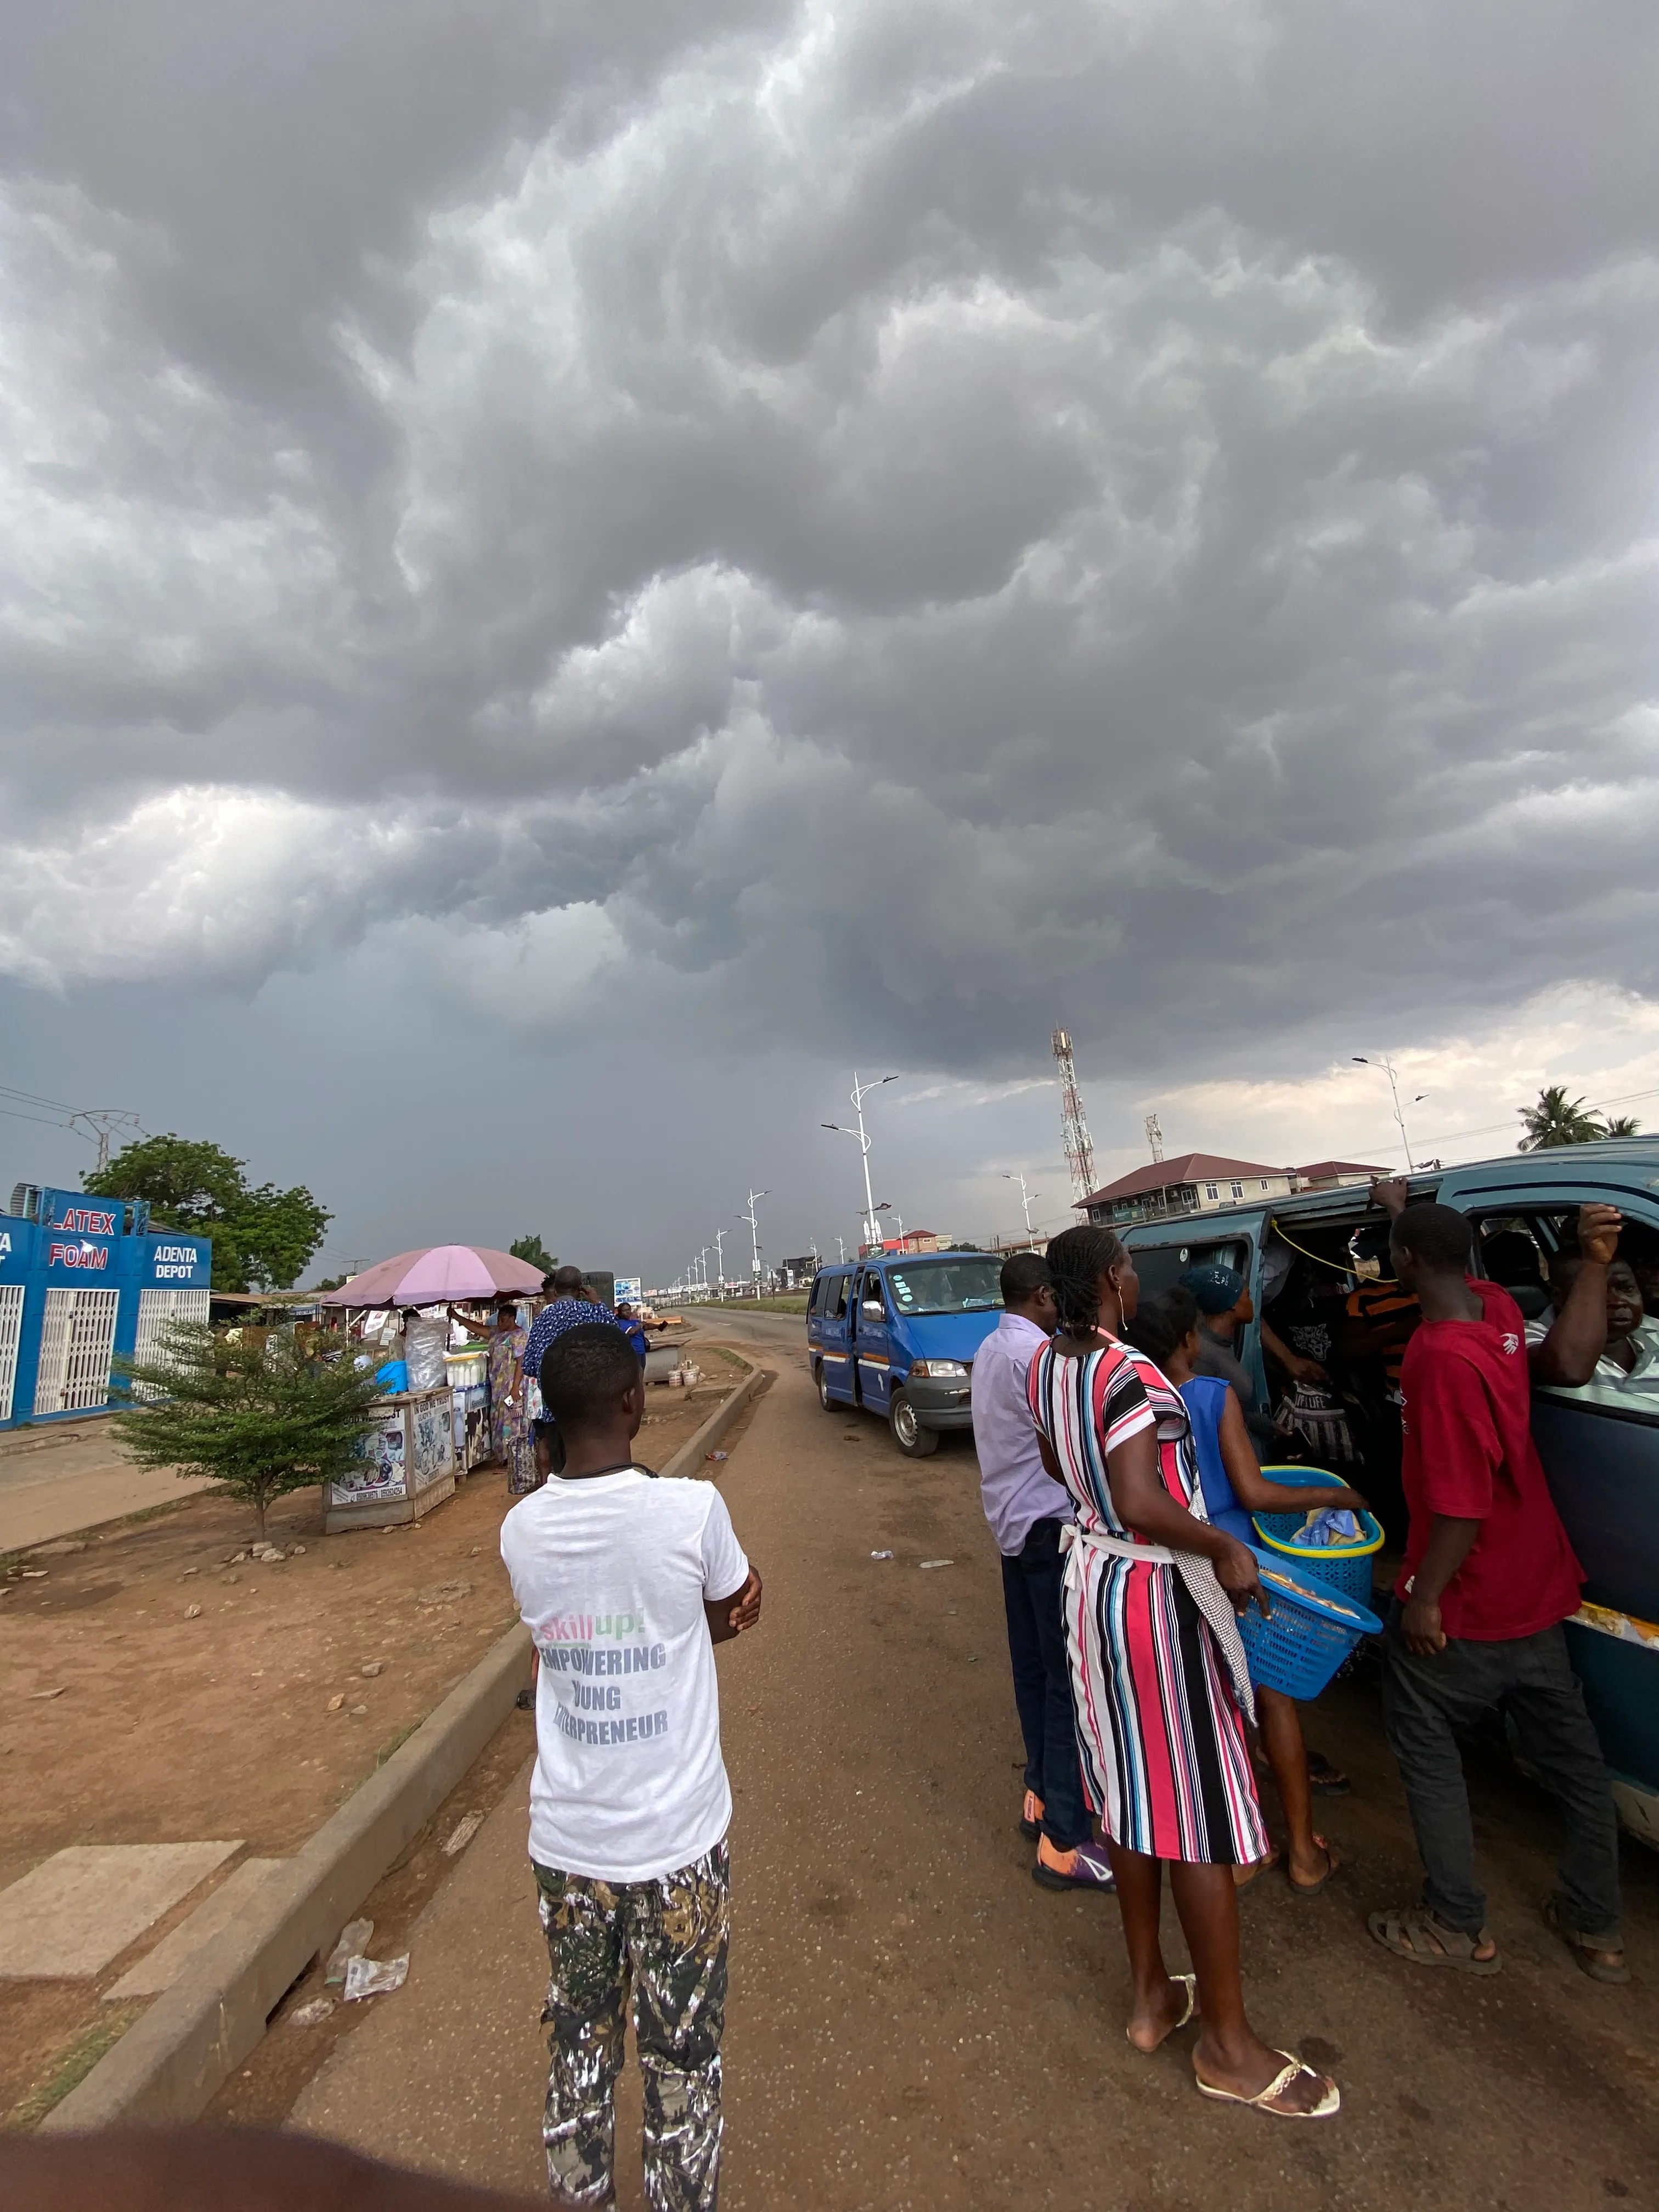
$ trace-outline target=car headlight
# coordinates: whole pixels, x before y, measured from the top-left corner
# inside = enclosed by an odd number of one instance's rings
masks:
[[[966,1378],[969,1371],[969,1367],[962,1362],[942,1359],[927,1360],[917,1359],[913,1362],[908,1371],[911,1376],[927,1379]]]

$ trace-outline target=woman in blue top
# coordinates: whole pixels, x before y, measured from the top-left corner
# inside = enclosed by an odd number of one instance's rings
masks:
[[[1302,1512],[1334,1506],[1364,1510],[1364,1499],[1348,1486],[1292,1487],[1270,1481],[1261,1473],[1238,1400],[1227,1380],[1194,1373],[1200,1346],[1198,1306],[1191,1293],[1177,1286],[1142,1307],[1127,1330],[1132,1340],[1176,1385],[1188,1408],[1203,1494],[1210,1522],[1249,1545],[1258,1541],[1250,1516],[1259,1512]],[[1293,1891],[1308,1897],[1322,1889],[1340,1863],[1334,1848],[1313,1829],[1308,1755],[1294,1699],[1257,1683],[1255,1695],[1261,1741],[1280,1795],[1288,1831],[1287,1875]]]

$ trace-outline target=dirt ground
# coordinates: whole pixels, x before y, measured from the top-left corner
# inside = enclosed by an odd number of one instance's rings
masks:
[[[279,1501],[268,1516],[270,1543],[302,1548],[277,1565],[234,1559],[257,1536],[252,1513],[216,1491],[9,1559],[0,1580],[0,1887],[64,1845],[239,1838],[247,1856],[284,1856],[295,1850],[468,1672],[514,1617],[497,1544],[507,1499],[502,1468],[480,1469],[422,1521],[407,1528],[324,1536],[316,1490]],[[38,2118],[40,2097],[137,2014],[102,2005],[100,1993],[202,1899],[199,1889],[94,1981],[0,1982],[0,2115]],[[738,1364],[703,1356],[707,1382],[686,1393],[652,1389],[639,1448],[646,1464],[663,1465],[726,1395]]]

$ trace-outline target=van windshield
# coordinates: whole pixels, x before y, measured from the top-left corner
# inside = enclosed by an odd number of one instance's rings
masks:
[[[1000,1283],[1001,1261],[993,1256],[974,1255],[936,1260],[890,1270],[888,1279],[896,1310],[902,1316],[988,1310],[1002,1307]]]

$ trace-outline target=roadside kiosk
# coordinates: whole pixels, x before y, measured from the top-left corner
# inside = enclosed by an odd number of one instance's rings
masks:
[[[112,1369],[116,1357],[151,1358],[158,1351],[160,1333],[170,1322],[208,1322],[211,1262],[211,1240],[187,1232],[150,1230],[149,1205],[20,1183],[12,1193],[10,1212],[0,1215],[0,1428],[104,1413],[112,1407]]]

